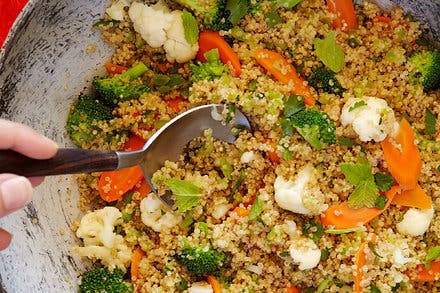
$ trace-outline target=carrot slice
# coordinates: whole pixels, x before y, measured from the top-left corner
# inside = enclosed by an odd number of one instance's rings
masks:
[[[291,84],[295,87],[292,91],[293,94],[300,95],[304,97],[304,102],[309,105],[315,105],[315,99],[312,94],[310,89],[299,76],[294,66],[288,62],[288,60],[278,53],[274,51],[266,49],[260,49],[255,51],[254,56],[257,62],[264,68],[280,82],[287,85]]]
[[[371,242],[375,243],[376,241],[376,237],[377,236],[373,235],[371,240],[365,241],[362,243],[355,255],[355,262],[356,268],[355,270],[356,274],[354,277],[354,286],[355,292],[359,293],[363,292],[361,285],[360,286],[363,276],[363,268],[366,264],[367,260],[367,255],[365,251],[368,247],[368,243]]]
[[[290,285],[290,286],[286,288],[287,293],[300,293],[300,290],[296,287],[294,285]]]
[[[327,0],[327,4],[328,10],[332,13],[336,15],[336,17],[333,21],[333,27],[342,31],[347,32],[351,29],[357,29],[357,22],[353,2],[352,0]]]
[[[273,151],[266,151],[267,156],[272,163],[278,164],[282,161],[276,152],[277,148],[277,145],[273,140],[269,139],[264,139],[263,142],[268,145],[272,147]]]
[[[224,64],[230,63],[234,70],[234,74],[237,78],[241,73],[241,65],[239,59],[237,55],[225,40],[218,32],[209,30],[205,30],[199,34],[199,50],[197,54],[197,59],[202,62],[206,62],[207,61],[203,54],[217,47],[219,53],[219,57]]]
[[[177,97],[175,98],[167,99],[166,102],[169,108],[171,108],[173,111],[177,113],[180,112],[181,108],[180,103],[184,101],[185,100],[181,97]]]
[[[321,218],[321,223],[328,227],[331,226],[335,229],[345,229],[357,227],[360,225],[364,225],[385,211],[389,206],[399,189],[399,186],[393,186],[392,188],[383,194],[388,198],[388,200],[384,208],[380,209],[375,207],[370,208],[364,207],[357,209],[353,208],[349,206],[348,202],[332,206],[324,212]]]
[[[238,215],[236,216],[243,217],[247,217],[249,215],[250,211],[248,209],[241,206],[236,206],[238,207],[235,207],[233,211]]]
[[[211,275],[207,275],[207,280],[208,282],[211,286],[213,290],[213,293],[221,293],[221,288],[220,284],[217,279],[213,276]]]
[[[121,74],[126,71],[128,70],[128,68],[124,66],[119,65],[109,62],[108,61],[105,65],[105,66],[107,70],[110,75]]]
[[[397,136],[393,140],[401,146],[398,148],[391,142],[391,138],[388,136],[381,144],[387,166],[389,171],[396,181],[402,188],[404,190],[414,189],[416,187],[421,170],[422,163],[419,151],[415,141],[415,135],[413,130],[409,123],[404,118],[400,123]]]
[[[393,199],[392,204],[410,207],[422,209],[426,209],[431,208],[432,204],[431,197],[426,194],[418,183],[415,188],[410,190],[405,190],[400,193],[397,193]]]
[[[100,196],[104,201],[109,202],[115,201],[121,199],[125,193],[133,188],[140,180],[144,178],[143,173],[141,167],[137,165],[132,167],[114,171],[103,172],[100,177],[98,184],[98,189]],[[123,150],[128,151],[133,151],[141,149],[144,145],[146,141],[143,138],[136,135],[132,135],[129,139],[124,145]]]
[[[140,198],[142,199],[146,197],[151,191],[151,188],[147,181],[144,179],[141,180],[141,181],[137,183],[133,189],[134,192],[139,192],[140,194]]]
[[[145,252],[139,247],[137,247],[133,252],[131,262],[131,266],[130,270],[131,276],[132,281],[136,281],[140,274],[140,263],[143,258],[144,256],[145,258]]]
[[[380,22],[388,24],[392,22],[392,18],[385,16],[376,16],[372,19],[375,20],[373,21]]]
[[[428,270],[425,265],[421,264],[417,265],[414,272],[408,271],[406,273],[412,282],[431,282],[438,281],[440,278],[440,261],[431,261],[430,266]]]

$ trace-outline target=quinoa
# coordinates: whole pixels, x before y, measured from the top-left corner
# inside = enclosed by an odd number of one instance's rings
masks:
[[[413,52],[420,49],[416,43],[421,34],[420,23],[410,20],[399,7],[390,13],[391,24],[372,20],[382,13],[376,5],[368,2],[355,6],[359,24],[358,29],[345,33],[332,29],[332,18],[322,0],[304,0],[292,9],[280,9],[279,13],[284,22],[274,27],[268,27],[263,16],[246,15],[238,25],[252,37],[253,42],[233,40],[232,47],[240,59],[242,72],[239,78],[232,77],[199,81],[191,84],[186,95],[174,90],[166,94],[155,91],[142,95],[139,99],[120,103],[114,111],[116,118],[101,127],[105,134],[124,129],[145,139],[154,134],[165,121],[197,105],[215,103],[233,104],[249,118],[253,130],[241,132],[233,145],[214,139],[209,130],[189,144],[180,160],[166,163],[151,179],[163,191],[165,179],[176,178],[198,183],[202,194],[198,205],[177,218],[178,224],[158,231],[142,222],[141,202],[147,195],[134,191],[130,203],[117,202],[106,203],[101,200],[97,189],[100,173],[77,175],[77,181],[81,195],[81,210],[94,210],[111,204],[133,216],[122,223],[120,232],[131,249],[139,247],[146,252],[139,266],[139,275],[132,281],[140,292],[177,292],[176,286],[184,280],[189,284],[206,281],[205,276],[193,276],[175,258],[185,245],[196,246],[210,243],[212,247],[227,254],[227,263],[216,276],[225,292],[282,292],[292,285],[304,292],[327,284],[324,292],[351,292],[358,268],[362,271],[361,288],[368,293],[372,284],[382,292],[433,292],[440,289],[440,282],[412,282],[409,277],[416,266],[423,263],[428,248],[438,245],[440,236],[440,216],[437,212],[440,200],[439,152],[419,149],[423,164],[418,183],[432,199],[435,213],[428,230],[421,236],[400,235],[396,227],[409,207],[392,205],[356,232],[337,235],[322,232],[320,208],[346,202],[353,188],[339,168],[342,163],[356,163],[359,157],[365,157],[374,173],[389,171],[379,142],[361,142],[352,127],[341,125],[340,114],[345,101],[354,97],[373,96],[385,99],[398,119],[406,118],[417,133],[424,133],[425,108],[440,116],[439,91],[426,92],[410,80],[414,70],[405,60]],[[335,32],[336,42],[344,52],[346,65],[335,77],[346,90],[341,96],[312,91],[319,103],[314,107],[327,113],[335,123],[337,136],[351,139],[355,144],[348,146],[338,143],[316,150],[295,131],[289,136],[283,136],[280,121],[286,100],[293,86],[280,84],[259,65],[253,57],[254,44],[269,46],[280,53],[300,70],[299,75],[307,77],[320,62],[314,53],[313,41],[330,33]],[[128,67],[139,61],[158,72],[157,65],[163,63],[164,50],[150,48],[134,30],[130,21],[125,20],[113,25],[101,27],[103,39],[116,49],[110,62]],[[311,187],[311,209],[319,214],[305,215],[282,209],[276,201],[274,183],[278,177],[293,180],[308,163],[316,170]],[[293,245],[306,250],[313,244],[321,251],[321,261],[312,269],[300,270],[288,253]],[[129,134],[112,144],[103,140],[104,135],[97,135],[95,141],[83,148],[121,149]],[[365,247],[366,263],[360,268],[355,267],[356,254],[364,241],[370,241],[376,250]],[[239,214],[237,207],[250,211],[257,197],[263,204],[261,210],[253,220]],[[169,107],[167,100],[183,96],[178,112]],[[191,74],[187,63],[176,71],[186,78]],[[231,168],[228,174],[222,171],[222,163],[227,162]],[[395,253],[400,253],[405,261],[397,264]],[[389,52],[404,57],[390,60]],[[356,39],[359,45],[350,47],[350,39]],[[200,223],[206,224],[206,229],[202,229]]]

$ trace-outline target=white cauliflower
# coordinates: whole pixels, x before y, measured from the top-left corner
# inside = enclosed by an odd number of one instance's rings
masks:
[[[188,292],[191,293],[212,293],[213,291],[213,289],[210,284],[209,284],[205,282],[196,282],[192,284],[192,286],[188,288]]]
[[[164,48],[166,52],[166,57],[169,62],[173,62],[184,63],[193,59],[194,59],[198,51],[199,47],[197,42],[194,44],[190,44],[186,41],[184,31],[182,16],[182,11],[177,10],[170,13],[174,16],[174,20],[172,23],[170,28],[166,31],[167,38],[164,44]]]
[[[171,12],[161,0],[157,4],[150,6],[146,4],[137,2],[132,3],[128,12],[130,18],[133,22],[133,27],[151,47],[158,48],[163,46],[166,53],[167,60],[171,62],[175,62],[183,63],[194,59],[198,50],[198,42],[192,45],[187,42],[185,38],[182,16],[182,11],[178,10]]]
[[[74,247],[74,252],[79,255],[101,260],[103,264],[111,268],[118,267],[124,271],[130,262],[132,252],[125,242],[122,236],[114,233],[114,227],[122,223],[122,214],[116,207],[105,207],[102,209],[96,210],[87,214],[81,219],[79,227],[76,232],[76,236],[83,239],[84,247]]]
[[[373,140],[379,142],[385,139],[388,134],[394,136],[398,128],[398,124],[396,121],[393,110],[390,108],[385,100],[377,97],[365,96],[361,98],[350,98],[343,107],[341,115],[341,122],[343,126],[351,124],[354,130],[359,136],[360,140],[365,142]]]
[[[432,207],[429,209],[422,209],[410,208],[405,214],[402,221],[397,224],[397,230],[402,234],[413,236],[419,236],[424,234],[428,230],[430,223],[434,216],[434,210]]]
[[[307,238],[303,237],[299,239],[291,244],[289,248],[289,252],[291,257],[295,263],[299,264],[299,270],[307,270],[313,268],[317,266],[320,260],[321,256],[321,251],[318,247],[313,241],[314,240]]]
[[[122,21],[124,20],[125,11],[124,8],[129,6],[129,3],[125,0],[119,0],[106,9],[106,12],[113,20]]]
[[[281,175],[277,177],[274,184],[275,194],[275,200],[280,207],[286,210],[301,214],[313,215],[314,214],[319,214],[328,208],[328,205],[324,204],[321,192],[316,185],[316,171],[311,164],[308,164],[299,171],[295,180],[293,181],[284,179]]]
[[[151,227],[154,231],[159,232],[169,229],[180,223],[182,220],[182,215],[168,211],[159,199],[152,193],[151,193],[141,201],[140,205],[141,215],[141,219],[143,223],[147,226]]]

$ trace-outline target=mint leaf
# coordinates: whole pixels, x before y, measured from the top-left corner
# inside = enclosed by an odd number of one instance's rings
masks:
[[[240,20],[242,18],[247,14],[250,5],[249,0],[228,0],[226,4],[226,10],[230,11],[230,15],[229,15],[228,19],[233,25],[237,24]]]
[[[189,12],[185,10],[182,13],[182,24],[183,22],[185,40],[190,44],[196,44],[198,40],[199,30],[197,22],[194,16]]]
[[[350,183],[355,186],[359,184],[363,181],[374,178],[373,177],[372,172],[372,168],[367,164],[353,164],[345,163],[340,165],[340,168],[342,172]]]
[[[435,127],[436,123],[436,115],[431,112],[429,108],[425,108],[425,129],[426,133],[430,135],[434,135],[436,131]]]
[[[282,8],[286,8],[290,9],[292,8],[301,2],[303,0],[278,0],[277,5],[278,7]]]
[[[169,188],[170,188],[173,193],[176,197],[176,207],[179,212],[185,212],[191,209],[196,206],[199,202],[199,200],[202,195],[200,192],[200,188],[196,185],[191,182],[184,180],[173,178],[164,181],[164,184]]]
[[[425,257],[425,262],[427,263],[432,261],[440,257],[440,246],[434,246],[436,247],[431,247],[428,251]]]
[[[376,199],[379,195],[379,191],[376,185],[373,180],[364,180],[355,186],[354,191],[349,195],[348,200],[349,205],[354,208],[360,208],[364,206],[370,207],[374,207]]]
[[[388,203],[388,199],[385,195],[381,195],[377,197],[375,201],[375,207],[379,208],[380,209],[384,209],[386,205],[387,201]]]
[[[289,97],[284,103],[284,116],[286,117],[290,117],[298,112],[299,112],[305,109],[306,107],[304,103],[304,97],[297,95],[292,94]]]
[[[329,68],[334,72],[338,72],[344,68],[345,64],[345,56],[341,48],[336,44],[335,37],[335,33],[333,32],[329,34],[323,39],[315,38],[314,43],[315,55]]]
[[[389,173],[377,173],[374,175],[374,179],[377,186],[381,192],[385,192],[389,190],[392,186],[394,184],[394,180]]]
[[[264,206],[264,202],[257,196],[254,201],[252,205],[248,216],[248,220],[254,220],[260,215],[263,210]]]

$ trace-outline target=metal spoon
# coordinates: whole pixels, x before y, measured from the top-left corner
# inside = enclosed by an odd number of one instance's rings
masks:
[[[234,128],[250,129],[249,121],[241,111],[235,110],[234,118],[229,124],[222,123],[220,114],[225,109],[225,105],[217,104],[210,104],[193,108],[175,117],[158,130],[145,144],[142,150],[129,152],[117,151],[87,150],[76,148],[60,148],[53,158],[45,160],[32,159],[11,150],[0,150],[0,173],[12,173],[28,177],[39,176],[96,172],[118,170],[139,164],[142,168],[144,175],[152,190],[157,196],[157,191],[151,181],[151,177],[158,169],[162,167],[166,160],[177,161],[188,143],[193,139],[200,136],[203,130],[211,128],[213,137],[230,143],[234,142],[236,138],[233,133]],[[173,203],[168,195],[163,198],[159,197],[165,205],[171,208]]]

